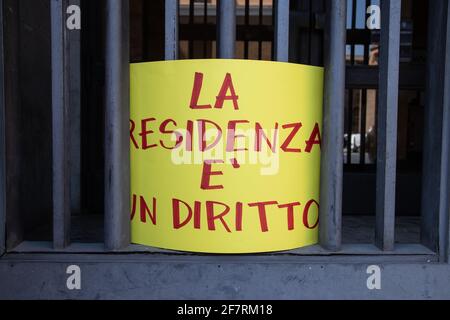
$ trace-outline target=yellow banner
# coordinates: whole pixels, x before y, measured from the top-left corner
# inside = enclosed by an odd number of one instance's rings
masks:
[[[133,243],[175,250],[211,253],[248,253],[286,250],[314,244],[318,241],[319,182],[323,86],[323,68],[286,63],[240,60],[182,60],[131,64],[131,107],[130,130],[131,156],[131,231]]]

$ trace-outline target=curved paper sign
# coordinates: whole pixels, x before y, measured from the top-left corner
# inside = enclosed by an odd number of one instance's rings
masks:
[[[131,108],[130,131],[131,157],[131,195],[132,243],[177,250],[210,253],[248,253],[286,250],[316,244],[318,236],[319,180],[323,85],[323,68],[285,63],[239,60],[186,60],[131,64]]]

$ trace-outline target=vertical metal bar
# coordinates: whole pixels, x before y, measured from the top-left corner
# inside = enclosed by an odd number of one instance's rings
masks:
[[[366,135],[367,113],[367,89],[363,88],[361,91],[362,98],[361,99],[361,111],[360,116],[361,114],[360,123],[360,162],[359,160],[360,165],[364,165],[366,162]],[[369,52],[370,48],[369,44],[365,43],[364,46],[364,53],[363,64],[368,66],[369,60]],[[368,4],[366,0],[363,0],[363,6],[365,12]],[[370,0],[369,3],[370,5]]]
[[[204,0],[203,23],[203,28],[206,30],[208,22],[208,0]],[[203,57],[205,60],[208,56],[208,44],[209,40],[204,40],[203,43]]]
[[[190,0],[189,3],[189,18],[188,22],[189,28],[192,28],[194,25],[194,14],[195,16],[194,7],[195,9],[194,4],[195,6],[194,0]],[[189,36],[188,45],[188,57],[189,59],[193,59],[194,57],[194,40],[190,37]]]
[[[150,49],[149,46],[149,41],[150,37],[148,23],[149,16],[148,13],[150,12],[149,7],[149,3],[147,0],[143,0],[142,3],[142,40],[141,38],[142,44],[142,60],[140,61],[148,61],[149,59],[149,53]]]
[[[71,66],[68,68],[69,78],[69,108],[70,130],[70,178],[71,188],[70,186],[71,210],[72,214],[80,214],[81,210],[81,31],[75,29],[67,31],[68,50],[67,54],[68,64]],[[76,5],[81,6],[81,0],[71,0],[69,5]]]
[[[297,31],[290,34],[293,35],[292,42],[292,46],[296,47],[294,51],[297,51],[297,59],[299,63],[308,64],[311,60],[311,52],[310,48],[311,40],[311,34],[310,30],[311,22],[310,22],[312,6],[310,1],[300,0],[296,0],[296,14],[300,15],[295,19],[297,20],[295,24],[297,29]]]
[[[6,138],[5,115],[5,94],[4,87],[5,83],[4,70],[4,31],[3,24],[4,26],[3,9],[3,0],[0,0],[0,257],[6,252]]]
[[[366,88],[362,89],[361,110],[361,122],[360,120],[361,128],[361,135],[360,142],[361,140],[360,149],[360,164],[363,165],[366,163],[366,136],[367,114],[367,90]],[[369,52],[370,48],[368,44],[364,44],[364,60],[363,64],[368,66],[369,60]],[[365,2],[365,4],[364,9],[366,6],[367,2]]]
[[[249,26],[250,24],[250,0],[245,0],[244,7],[245,5],[244,12],[244,20],[245,26]]]
[[[130,112],[129,107],[129,0],[107,0],[106,5],[106,51],[105,114],[105,245],[107,250],[116,250],[128,245],[130,240],[130,221],[129,217],[130,205],[130,161],[128,129]]]
[[[351,25],[351,29],[354,30],[356,29],[357,4],[357,0],[351,0],[352,2],[352,10]],[[355,44],[353,43],[351,44],[350,45],[351,49],[350,60],[350,65],[355,65],[355,49],[356,51]]]
[[[444,72],[445,75],[444,80],[443,115],[442,144],[441,169],[441,177],[439,215],[439,247],[440,259],[447,262],[450,260],[449,251],[450,246],[449,243],[450,224],[449,226],[450,202],[450,122],[450,5],[447,5],[446,24],[446,42]]]
[[[342,153],[344,130],[345,71],[346,18],[346,0],[326,0],[327,16],[324,36],[324,57],[325,77],[323,119],[323,140],[321,164],[320,209],[320,226],[319,231],[320,243],[324,248],[335,251],[339,250],[341,245],[342,215],[342,195],[343,161]]]
[[[270,56],[270,60],[276,60],[275,57],[275,32],[273,32],[272,35],[271,44],[270,42],[271,48],[270,47],[271,53]],[[273,0],[272,2],[272,6],[271,10],[272,14],[271,19],[271,24],[274,29],[275,29],[276,11],[276,6]]]
[[[381,250],[394,250],[395,228],[396,165],[397,155],[397,136],[399,64],[401,1],[395,0],[383,0],[381,3],[381,18],[379,87],[378,125],[377,132],[377,165],[376,188],[376,212],[375,243]]]
[[[421,242],[433,251],[438,251],[440,201],[438,198],[441,191],[441,173],[442,131],[443,101],[444,91],[443,80],[445,77],[443,65],[445,57],[445,43],[446,17],[448,1],[444,0],[429,1],[428,42],[426,91],[426,97],[424,121],[424,139],[422,185],[421,224]]]
[[[274,35],[275,39],[275,57],[276,61],[288,62],[289,58],[289,4],[290,0],[275,0],[275,24],[274,28],[275,32]]]
[[[248,30],[250,19],[250,2],[249,0],[245,0],[245,16],[244,27],[246,31]],[[247,38],[247,32],[244,33],[245,38],[244,39],[244,59],[248,59],[249,57],[249,42]]]
[[[67,0],[51,0],[51,38],[52,90],[52,121],[53,167],[53,243],[54,247],[59,249],[67,246],[70,241],[70,179],[69,146],[70,137],[69,126],[69,94],[68,51],[67,30],[65,26],[64,11],[67,7]]]
[[[218,34],[217,49],[218,57],[224,59],[233,59],[235,56],[236,28],[236,5],[235,0],[218,0],[217,8],[218,28]]]
[[[363,165],[366,163],[366,140],[367,110],[367,89],[361,89],[362,98],[361,99],[361,113],[360,128],[361,126],[360,133],[360,164]]]
[[[319,30],[322,18],[321,17],[325,10],[323,1],[311,1],[310,5],[309,24],[309,32],[310,30],[309,43],[310,46],[309,51],[309,60],[311,65],[318,66],[323,66],[323,30]],[[294,52],[291,47],[290,51],[293,55]]]
[[[261,28],[263,25],[263,8],[264,2],[263,0],[259,0],[259,6],[258,23]],[[258,60],[262,60],[262,42],[260,39],[258,42]]]
[[[309,10],[309,24],[307,28],[308,37],[307,48],[307,52],[308,60],[307,64],[311,65],[312,63],[312,56],[311,58],[312,52],[312,43],[313,15],[313,11],[312,0],[309,0],[308,6]]]
[[[19,108],[22,98],[20,93],[19,78],[20,69],[19,62],[19,26],[20,22],[19,11],[19,2],[12,0],[3,0],[3,25],[4,66],[4,94],[5,102],[4,106],[5,114],[5,130],[6,138],[11,137],[12,143],[6,143],[6,163],[12,163],[6,172],[7,186],[6,193],[7,197],[6,224],[8,227],[6,230],[6,250],[14,248],[24,240],[24,222],[20,215],[21,209],[22,194],[20,190],[20,182],[18,178],[20,176],[23,160],[21,156],[23,153],[20,143],[15,143],[20,135],[20,114]]]
[[[179,5],[178,0],[166,0],[165,3],[165,60],[174,60],[178,59],[178,17]]]

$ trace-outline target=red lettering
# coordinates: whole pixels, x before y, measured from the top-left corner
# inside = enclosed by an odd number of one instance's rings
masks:
[[[302,123],[293,123],[291,124],[287,124],[282,126],[283,129],[293,128],[292,130],[281,146],[281,149],[285,152],[301,153],[301,149],[289,148],[289,145],[297,133],[301,128],[302,127]]]
[[[242,215],[243,205],[241,202],[237,202],[236,205],[236,218],[235,216],[236,231],[242,231]]]
[[[132,205],[131,216],[130,220],[132,221],[134,218],[136,211],[136,199],[137,197],[134,193],[132,196]]]
[[[198,131],[200,139],[199,140],[199,147],[201,152],[203,152],[209,150],[213,148],[217,145],[220,140],[222,136],[222,131],[219,125],[212,121],[208,120],[200,119],[202,120],[197,120],[198,122]],[[215,126],[217,134],[214,141],[208,146],[206,140],[206,123],[208,123],[214,126]]]
[[[192,210],[190,206],[185,202],[181,200],[177,199],[172,199],[173,217],[173,225],[174,229],[179,229],[183,227],[191,220],[192,216]],[[182,222],[181,223],[180,216],[180,203],[184,204],[185,206],[188,210],[188,214],[184,221]]]
[[[306,145],[305,152],[310,153],[314,145],[319,145],[320,148],[321,144],[321,138],[320,131],[318,123],[316,123],[310,137],[306,142]]]
[[[152,220],[153,225],[156,225],[156,198],[153,198],[153,214],[150,210],[144,198],[145,197],[140,196],[140,214],[141,222],[146,223],[146,219],[147,213],[150,218],[151,222]]]
[[[231,231],[228,226],[223,217],[229,213],[230,209],[226,204],[218,202],[212,201],[207,201],[206,204],[207,218],[208,226],[208,230],[212,231],[216,230],[215,225],[215,220],[220,220],[222,224],[227,231],[227,232],[231,233]],[[214,205],[220,205],[225,208],[224,209],[219,215],[215,215]]]
[[[258,207],[259,216],[260,220],[261,231],[263,232],[267,232],[269,231],[268,226],[266,212],[266,206],[271,205],[275,205],[279,203],[275,201],[269,201],[267,202],[262,202],[252,203],[248,203],[249,207]]]
[[[177,137],[176,142],[174,147],[167,147],[161,139],[160,142],[160,143],[163,148],[170,150],[172,150],[179,147],[183,140],[183,138],[181,134],[172,130],[168,130],[166,129],[167,125],[171,123],[175,126],[177,126],[177,124],[175,121],[171,119],[164,120],[161,124],[159,129],[162,134],[171,134],[175,133],[176,137]]]
[[[194,228],[196,229],[200,229],[201,225],[200,215],[201,213],[201,202],[197,201],[195,201],[194,206]]]
[[[235,149],[235,142],[237,138],[244,138],[247,136],[243,135],[237,135],[236,132],[236,125],[240,123],[249,123],[249,121],[245,120],[232,120],[228,122],[227,135],[227,145],[226,150],[227,152],[240,151],[245,151],[249,149],[245,148],[241,148]]]
[[[192,140],[193,134],[193,121],[189,120],[187,121],[186,136],[186,150],[188,151],[192,151],[193,144]]]
[[[133,132],[134,134],[135,127],[135,123],[134,121],[130,119],[130,138],[133,144],[136,149],[139,149],[139,146],[135,138]]]
[[[194,78],[194,83],[190,104],[190,108],[193,109],[209,109],[213,107],[210,104],[206,105],[198,105],[198,101],[200,96],[201,91],[203,82],[203,73],[196,72]]]
[[[256,132],[255,151],[260,152],[261,150],[261,138],[264,137],[264,139],[271,150],[275,153],[276,151],[276,146],[278,134],[278,123],[275,124],[275,128],[274,132],[273,141],[270,141],[265,134],[263,129],[261,125],[257,122],[256,121],[255,128]]]
[[[222,160],[207,160],[205,161],[204,162],[203,172],[202,174],[201,189],[205,190],[222,189],[223,189],[223,185],[210,185],[210,180],[211,176],[216,175],[223,175],[222,171],[212,171],[212,164],[215,163],[224,163],[224,161]]]
[[[277,206],[280,208],[287,208],[287,216],[288,226],[288,230],[293,230],[294,228],[294,207],[302,205],[299,203],[301,202],[293,202],[295,203],[290,203]]]
[[[142,140],[142,148],[145,150],[150,148],[157,147],[157,145],[155,144],[149,144],[148,141],[148,135],[153,133],[155,132],[147,128],[147,125],[148,123],[156,120],[155,118],[149,118],[141,120],[141,132],[139,135],[141,136]]]
[[[319,205],[317,201],[313,200],[309,200],[311,201],[308,201],[304,209],[303,214],[303,223],[305,227],[309,229],[313,229],[317,227],[319,222],[319,216],[317,213],[317,220],[313,226],[310,226],[309,221],[309,211],[312,204],[314,204],[318,207],[316,208],[319,209]]]
[[[230,73],[227,73],[224,80],[223,84],[217,97],[216,98],[216,102],[214,108],[220,109],[223,108],[224,101],[227,100],[231,100],[233,101],[233,105],[235,110],[239,110],[238,101],[239,97],[237,96],[233,85],[232,78]],[[228,91],[230,91],[230,95],[227,95]]]

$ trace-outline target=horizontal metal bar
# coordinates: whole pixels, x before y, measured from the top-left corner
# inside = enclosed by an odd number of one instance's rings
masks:
[[[70,243],[70,220],[71,216],[70,207],[70,147],[69,143],[70,139],[69,124],[69,96],[68,51],[67,30],[65,27],[65,10],[68,4],[67,0],[53,0],[51,3],[51,34],[52,92],[52,133],[53,155],[53,241],[55,248],[64,248]]]
[[[166,302],[161,300],[195,299],[232,300],[263,300],[344,299],[348,300],[363,299],[449,299],[450,274],[450,266],[430,263],[425,259],[409,263],[383,263],[384,259],[375,257],[362,257],[354,264],[348,262],[351,258],[337,262],[324,263],[335,258],[318,259],[313,257],[301,259],[297,257],[272,257],[271,263],[264,262],[266,257],[242,257],[231,259],[227,257],[181,257],[142,255],[82,255],[64,255],[52,258],[47,255],[22,255],[22,261],[15,255],[0,263],[0,299],[125,299],[129,300],[152,299],[165,310],[170,310],[174,313],[183,302]],[[81,290],[69,290],[65,287],[68,276],[66,272],[68,266],[75,263],[81,268]],[[377,263],[381,269],[381,290],[369,290],[366,284],[370,275],[368,267]],[[220,302],[207,303],[220,307]],[[282,309],[274,307],[274,315]]]
[[[372,66],[346,66],[346,88],[359,89],[377,89],[379,82],[379,68]],[[426,73],[425,66],[417,65],[400,65],[399,89],[404,90],[423,90],[425,87]]]
[[[178,22],[179,0],[166,0],[165,3],[165,60],[174,60],[178,59]]]
[[[218,19],[217,23],[218,33],[217,49],[218,57],[225,59],[233,59],[235,56],[236,28],[236,5],[235,0],[218,0],[217,11],[217,15]]]
[[[179,31],[179,39],[182,41],[187,41],[191,40],[198,41],[215,41],[217,36],[217,29],[216,25],[208,24],[209,25],[199,24],[185,24]],[[251,25],[247,26],[241,25],[236,25],[236,41],[263,41],[272,42],[274,29],[272,25]]]
[[[397,130],[398,108],[400,38],[401,1],[395,0],[385,0],[381,2],[381,45],[379,75],[379,97],[377,125],[377,171],[376,194],[376,219],[375,242],[378,247],[383,250],[393,250],[395,237],[396,172],[397,150]]]
[[[360,255],[381,256],[400,256],[417,255],[436,256],[436,254],[421,244],[398,244],[394,251],[382,251],[373,244],[343,244],[339,252],[331,252],[323,248],[319,245],[310,246],[293,250],[268,253],[264,253],[257,255],[262,257],[281,256],[310,256],[314,255],[319,256],[345,256],[349,255],[354,256]],[[46,253],[50,254],[71,253],[107,253],[101,243],[74,243],[63,249],[55,249],[50,242],[41,242],[25,241],[11,250],[10,253]],[[191,253],[171,250],[167,250],[153,247],[132,244],[114,252],[117,253],[141,253],[164,254],[168,254],[180,256],[188,256],[200,258],[203,256],[195,253]],[[235,258],[250,256],[252,255],[226,255]],[[220,256],[218,255],[208,255],[212,258]]]
[[[325,44],[324,57],[325,76],[323,118],[323,139],[321,163],[320,204],[320,225],[319,232],[320,244],[325,248],[336,252],[341,248],[342,232],[342,196],[343,168],[342,141],[344,134],[344,110],[345,88],[345,54],[346,32],[346,0],[326,0],[328,17],[324,37]]]
[[[288,62],[289,58],[289,4],[290,0],[275,0],[275,32],[274,36],[275,44],[275,57],[276,61],[284,62]]]
[[[106,58],[105,111],[105,202],[105,247],[109,250],[117,250],[129,245],[130,239],[130,152],[128,130],[130,110],[129,100],[129,0],[107,0],[106,5]]]
[[[195,2],[193,12],[195,17],[204,15],[205,10],[204,5],[198,2]],[[213,17],[217,11],[217,7],[214,3],[209,0],[207,0],[209,3],[207,9],[207,15]],[[180,4],[180,16],[189,16],[190,7],[189,4]],[[265,6],[264,4],[262,10],[264,16],[272,16],[272,5],[267,2]],[[236,6],[236,17],[245,17],[245,6]],[[258,16],[260,8],[258,6],[250,5],[250,16]],[[224,0],[229,1],[231,0]]]

